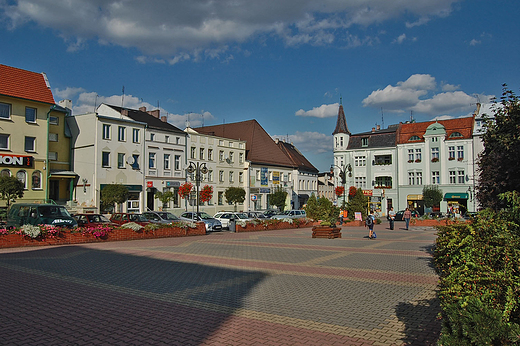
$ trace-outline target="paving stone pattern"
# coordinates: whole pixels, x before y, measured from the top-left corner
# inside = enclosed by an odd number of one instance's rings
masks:
[[[344,228],[340,239],[311,239],[311,228],[244,233],[215,232],[206,236],[99,243],[53,247],[8,249],[0,249],[0,345],[434,345],[440,333],[440,323],[436,318],[439,308],[436,292],[438,278],[432,265],[431,253],[436,231],[429,228],[398,229],[391,231],[384,225],[376,225],[377,240],[368,240],[366,228]]]

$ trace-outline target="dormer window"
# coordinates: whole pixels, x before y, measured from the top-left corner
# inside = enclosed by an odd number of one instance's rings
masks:
[[[361,139],[361,143],[362,147],[367,147],[368,145],[368,137],[364,137],[362,138]]]
[[[448,137],[451,138],[463,137],[463,135],[459,132],[454,132]]]
[[[420,141],[421,139],[419,136],[415,135],[414,135],[410,137],[409,140],[410,141]]]

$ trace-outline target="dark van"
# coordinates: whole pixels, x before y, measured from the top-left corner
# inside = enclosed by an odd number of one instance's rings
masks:
[[[13,204],[9,209],[7,216],[7,227],[9,228],[18,227],[26,224],[37,225],[41,224],[65,227],[73,227],[77,226],[77,221],[72,217],[64,206],[49,204],[25,203],[21,203],[17,204]]]

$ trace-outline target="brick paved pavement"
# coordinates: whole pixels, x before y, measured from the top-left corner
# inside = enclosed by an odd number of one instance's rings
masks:
[[[311,239],[311,229],[282,230],[247,233],[214,233],[206,236],[102,243],[55,247],[0,250],[0,345],[434,345],[438,337],[441,325],[436,318],[439,308],[435,293],[437,277],[432,266],[431,249],[436,236],[433,229],[388,230],[386,224],[376,226],[377,240],[368,240],[366,228],[342,228],[342,239]]]

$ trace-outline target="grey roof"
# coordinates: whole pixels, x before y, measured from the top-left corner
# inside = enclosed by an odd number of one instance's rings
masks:
[[[398,128],[387,128],[389,129],[377,130],[373,132],[368,132],[352,135],[351,135],[347,149],[355,149],[374,148],[395,147],[397,143],[397,132]],[[362,146],[362,138],[368,138],[368,146]]]
[[[339,107],[336,127],[333,133],[333,135],[340,133],[351,134],[348,128],[344,111],[342,104]]]
[[[143,123],[147,123],[148,127],[171,132],[175,132],[180,134],[185,135],[185,132],[175,126],[152,115],[145,111],[137,110],[110,105],[106,105],[121,113],[124,109],[128,112],[127,116],[134,120]]]

